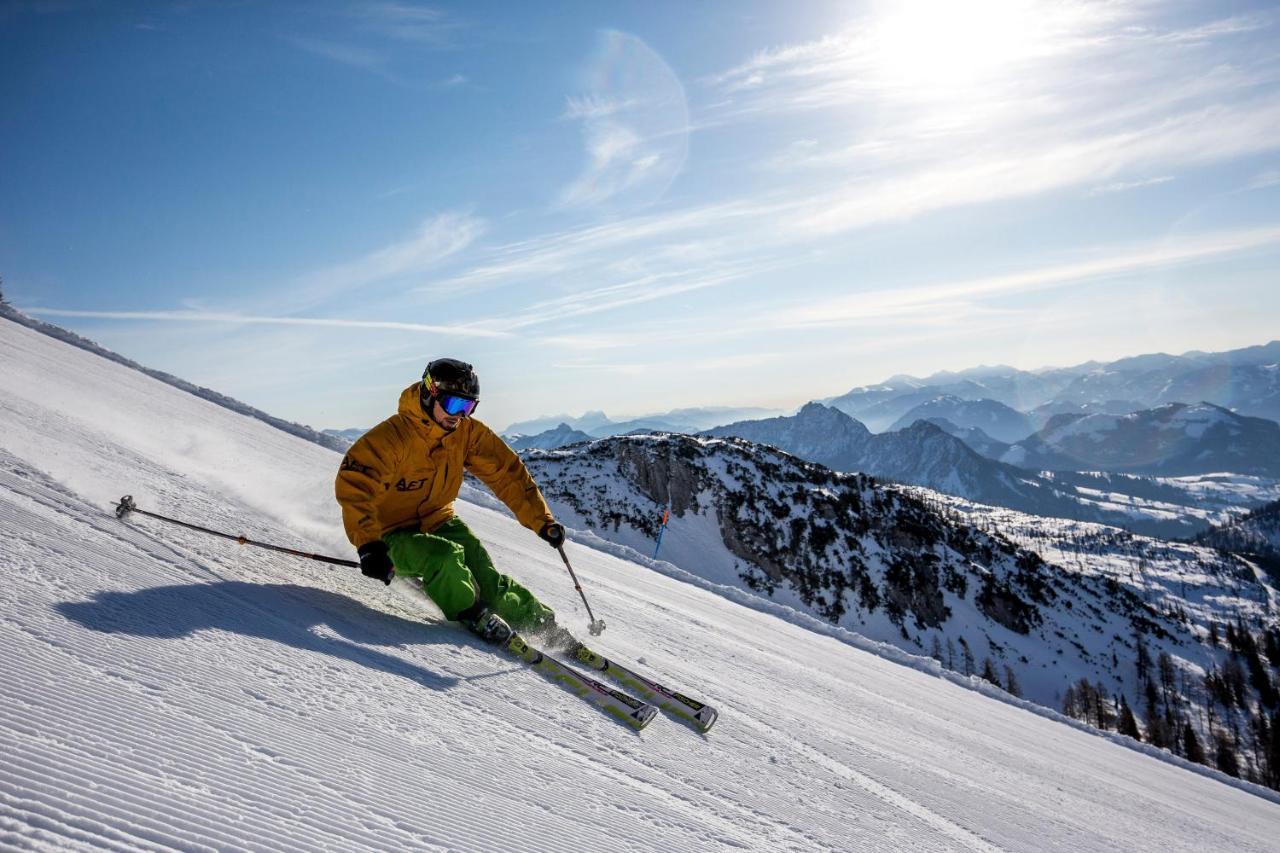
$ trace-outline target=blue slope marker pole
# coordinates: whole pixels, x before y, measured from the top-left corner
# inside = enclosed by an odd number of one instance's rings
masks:
[[[670,503],[664,511],[661,521],[659,531],[657,537],[653,559],[656,560],[660,549],[664,533],[668,525],[670,513]]]

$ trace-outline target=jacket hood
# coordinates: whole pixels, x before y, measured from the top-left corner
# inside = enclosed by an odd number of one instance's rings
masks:
[[[400,395],[398,407],[398,414],[405,418],[418,429],[426,432],[430,437],[441,439],[451,434],[427,415],[421,406],[420,397],[422,383],[419,381],[405,389]]]

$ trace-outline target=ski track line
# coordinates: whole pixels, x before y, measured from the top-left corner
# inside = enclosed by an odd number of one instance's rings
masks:
[[[256,728],[232,722],[227,729],[159,699],[159,707],[130,708],[125,719],[112,714],[114,696],[107,695],[79,714],[58,711],[75,707],[79,694],[67,696],[51,691],[52,704],[39,707],[43,725],[64,732],[110,732],[111,740],[55,741],[55,745],[72,754],[74,765],[83,769],[96,768],[100,787],[109,790],[123,770],[140,781],[161,785],[166,793],[137,799],[138,811],[127,814],[129,821],[139,821],[138,815],[168,811],[187,825],[201,827],[204,840],[221,837],[219,826],[232,825],[246,828],[257,841],[234,835],[223,839],[219,846],[233,843],[237,848],[270,850],[294,846],[324,847],[327,839],[345,837],[357,847],[370,841],[347,836],[339,819],[326,816],[346,814],[352,806],[349,787],[332,796],[310,789],[311,780],[304,773],[307,824],[299,824],[299,809],[276,805],[275,783],[247,778],[269,770],[275,773],[309,769],[290,761],[283,765],[258,743],[234,731],[237,726],[254,733]],[[180,744],[168,743],[167,762],[179,758],[183,764],[170,768],[155,763],[154,732],[170,730],[168,713],[176,713],[212,731],[191,733],[191,740]],[[176,784],[194,783],[225,802],[210,802],[207,796],[174,813],[163,805]],[[402,847],[438,843],[412,832],[409,838],[384,838],[372,846]],[[8,719],[8,714],[0,710],[6,728],[27,735],[27,742],[40,740],[42,730]],[[102,799],[94,798],[88,807],[102,809]],[[148,692],[148,705],[157,704],[157,698]],[[185,776],[180,772],[193,769],[199,776]],[[371,801],[363,805],[376,809],[380,804]],[[300,831],[311,836],[309,840],[299,837]],[[396,816],[386,814],[389,826]]]
[[[935,812],[884,784],[856,770],[787,734],[781,729],[767,729],[754,718],[748,717],[743,723],[754,728],[764,735],[774,732],[776,736],[788,743],[794,751],[807,755],[815,763],[826,768],[837,776],[854,784],[868,794],[897,808],[969,850],[985,853],[1006,853],[1003,849],[989,842],[970,830]]]
[[[6,849],[46,850],[68,848],[68,840],[77,842],[76,847],[83,850],[156,851],[173,850],[173,846],[165,846],[127,835],[99,822],[90,820],[67,821],[55,810],[48,809],[43,803],[13,798],[0,787],[0,846]],[[186,849],[214,851],[212,847],[198,848],[194,846]]]
[[[640,766],[629,769],[608,765],[598,753],[547,738],[542,731],[525,725],[510,723],[532,739],[542,739],[546,748],[569,754],[576,760],[586,762],[601,775],[610,777],[625,787],[658,796],[687,816],[701,823],[712,819],[717,828],[712,835],[704,833],[700,840],[709,844],[757,850],[758,844],[755,832],[768,837],[771,841],[765,849],[778,849],[777,829],[797,837],[787,845],[787,849],[798,850],[812,849],[812,839],[806,838],[801,831],[765,813],[747,809],[710,789],[706,785],[675,776],[671,771],[655,762],[645,762],[641,751],[622,756]],[[653,776],[680,782],[726,807],[732,814],[721,814],[708,810],[708,803],[699,802],[694,796],[661,790]],[[636,773],[636,768],[649,771],[650,777],[646,778]],[[616,809],[627,810],[626,806],[613,804]]]
[[[190,786],[191,779],[173,771],[172,761],[157,764],[149,746],[153,726],[123,725],[120,720],[108,714],[90,716],[75,728],[76,720],[53,717],[45,707],[45,719],[53,718],[66,731],[97,731],[100,726],[114,724],[111,730],[114,741],[105,743],[87,738],[73,745],[64,738],[53,745],[74,756],[73,765],[81,770],[92,770],[96,785],[95,796],[83,805],[101,816],[111,815],[122,823],[149,825],[148,815],[161,814],[173,819],[165,821],[159,826],[186,836],[182,829],[196,828],[200,834],[189,841],[217,839],[220,847],[228,843],[246,844],[239,836],[225,836],[220,828],[228,823],[248,826],[257,837],[269,839],[279,835],[274,824],[266,822],[262,816],[263,810],[247,813],[231,808],[216,808],[206,804],[197,809],[174,806],[169,799],[175,788]],[[113,786],[123,771],[134,777],[162,783],[167,793],[156,798]],[[232,769],[224,779],[210,779],[206,790],[216,790],[232,799],[246,786],[238,770]],[[28,788],[34,790],[47,778],[60,776],[60,763],[51,760],[47,766],[29,765]],[[211,751],[192,747],[176,753],[191,767],[198,767],[201,760],[207,761]],[[49,790],[54,801],[61,795],[63,808],[76,807],[78,799],[74,792],[59,788]],[[6,726],[30,742],[39,740],[39,732],[5,719]],[[163,714],[149,714],[139,722],[163,722]],[[131,808],[112,809],[112,803],[126,802]],[[286,843],[292,836],[276,837],[274,843]],[[287,812],[276,810],[274,817],[288,817]],[[270,849],[270,842],[260,849]]]

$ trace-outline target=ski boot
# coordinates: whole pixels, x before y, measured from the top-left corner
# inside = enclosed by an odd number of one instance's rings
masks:
[[[495,612],[485,607],[473,620],[465,623],[467,628],[487,643],[501,646],[507,644],[514,632],[505,620]]]

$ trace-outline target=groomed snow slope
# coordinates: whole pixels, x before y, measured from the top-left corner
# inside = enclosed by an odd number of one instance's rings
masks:
[[[612,556],[571,544],[575,566],[608,628],[598,649],[643,662],[675,685],[717,700],[722,719],[706,738],[662,718],[639,736],[449,625],[403,580],[388,589],[355,573],[252,549],[141,518],[124,525],[109,514],[109,502],[130,491],[141,506],[259,537],[346,555],[330,486],[339,456],[8,322],[0,322],[0,796],[0,847],[47,848],[593,850],[603,849],[916,850],[1272,850],[1280,831],[1280,805],[870,654]],[[580,628],[586,620],[555,553],[503,514],[466,504],[460,508],[503,567],[517,574]]]

